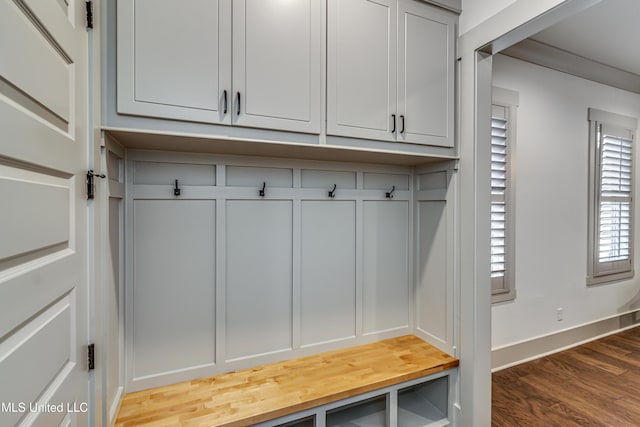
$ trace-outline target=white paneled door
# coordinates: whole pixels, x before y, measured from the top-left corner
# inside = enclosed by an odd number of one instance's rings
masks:
[[[62,1],[0,0],[0,276],[0,425],[88,426],[87,315],[88,286],[85,181],[87,162],[87,34],[84,24],[84,3],[76,0]]]

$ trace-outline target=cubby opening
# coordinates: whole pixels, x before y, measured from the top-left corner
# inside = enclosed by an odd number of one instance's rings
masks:
[[[445,376],[437,379],[402,389],[398,390],[398,427],[430,427],[445,426],[449,425],[448,410],[449,377]]]
[[[316,427],[315,416],[311,416],[302,419],[294,420],[283,424],[279,424],[277,427]]]
[[[388,394],[380,396],[337,408],[328,412],[326,418],[326,427],[378,427],[388,425],[388,412],[387,410]]]

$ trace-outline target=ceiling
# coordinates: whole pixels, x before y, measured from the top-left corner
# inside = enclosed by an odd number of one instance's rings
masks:
[[[506,55],[620,89],[640,94],[640,0],[603,0],[590,8],[499,52]]]
[[[532,37],[536,41],[559,48],[585,58],[629,72],[640,75],[640,0],[604,0],[591,8],[545,30]]]

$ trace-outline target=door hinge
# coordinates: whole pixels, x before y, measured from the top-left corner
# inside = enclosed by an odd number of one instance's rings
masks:
[[[87,199],[94,199],[95,186],[94,183],[94,177],[102,178],[106,178],[106,174],[96,174],[93,170],[89,170],[86,175],[87,193]]]
[[[92,343],[88,345],[88,369],[89,371],[94,370],[95,366],[95,345]]]
[[[86,1],[86,25],[87,29],[93,29],[93,1]]]

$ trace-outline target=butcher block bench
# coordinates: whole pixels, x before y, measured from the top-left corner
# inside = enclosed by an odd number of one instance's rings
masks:
[[[124,398],[115,427],[142,426],[173,426],[224,427],[257,425],[272,426],[386,426],[449,426],[451,378],[460,362],[411,334],[372,343],[323,353],[127,394]]]

